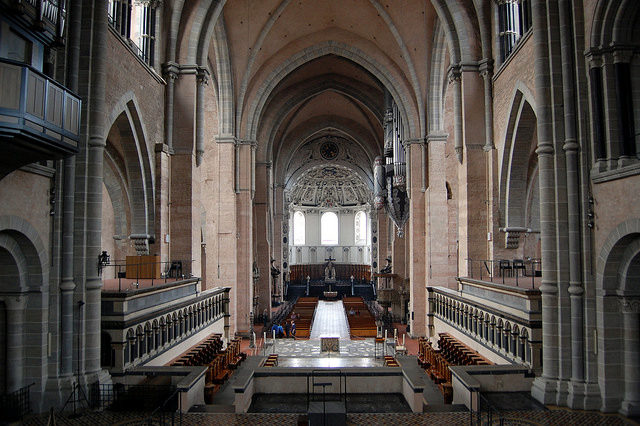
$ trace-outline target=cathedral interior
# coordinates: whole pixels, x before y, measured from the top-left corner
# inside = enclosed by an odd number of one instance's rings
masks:
[[[640,1],[625,0],[0,0],[0,211],[0,421],[33,421],[80,412],[107,421],[183,414],[195,424],[215,424],[233,413],[238,424],[251,424],[267,413],[279,413],[281,424],[321,424],[430,423],[439,415],[451,423],[487,424],[524,404],[530,424],[569,422],[622,424],[640,419],[640,202],[640,100]]]

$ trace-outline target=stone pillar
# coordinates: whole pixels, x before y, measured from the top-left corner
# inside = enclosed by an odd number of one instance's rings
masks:
[[[238,147],[239,162],[235,165],[239,173],[239,179],[237,183],[236,206],[237,211],[236,238],[236,286],[237,286],[235,303],[236,307],[236,331],[248,332],[250,328],[250,314],[252,310],[253,292],[253,219],[252,196],[252,177],[253,173],[252,152],[255,146],[255,142],[247,141],[241,141]]]
[[[624,361],[622,365],[624,380],[624,399],[621,406],[620,412],[624,415],[630,417],[635,417],[640,415],[640,298],[625,298],[621,300],[624,331]]]
[[[196,161],[196,166],[200,166],[204,155],[204,131],[205,121],[204,117],[205,113],[205,89],[208,82],[208,71],[204,68],[198,67],[196,71],[196,80],[197,84],[196,91],[196,103],[195,126],[195,139]]]
[[[61,280],[60,289],[61,294],[60,317],[61,324],[60,359],[60,376],[70,376],[73,372],[73,293],[76,287],[74,279],[74,227],[75,183],[76,159],[74,155],[64,159],[64,180],[63,220]],[[78,75],[79,71],[82,12],[82,0],[70,0],[69,5],[68,45],[67,50],[69,56],[67,66],[67,85],[70,90],[78,93]]]
[[[409,187],[411,201],[410,206],[409,229],[409,258],[410,262],[409,267],[410,302],[409,313],[410,334],[413,338],[427,336],[426,323],[427,308],[426,291],[426,282],[425,269],[426,265],[425,246],[425,194],[422,190],[423,163],[422,159],[423,141],[419,139],[417,143],[406,144],[406,150],[410,152],[409,159],[411,163],[409,170],[410,174],[409,179],[412,183]]]
[[[464,144],[463,135],[462,89],[462,80],[461,82],[462,74],[461,67],[458,65],[450,67],[449,76],[449,82],[453,88],[453,104],[454,126],[454,141],[455,151],[458,162],[462,163],[463,157],[463,148]]]
[[[126,357],[126,353],[125,349],[127,344],[126,340],[122,342],[112,342],[111,346],[114,352],[114,357],[113,364],[114,366],[112,371],[115,373],[120,373],[124,372],[124,367],[128,360]]]
[[[239,233],[237,215],[239,211],[236,189],[235,165],[237,140],[231,136],[218,136],[217,140],[218,156],[218,165],[217,169],[219,185],[218,184],[219,197],[217,214],[218,230],[217,240],[218,246],[218,285],[229,285],[223,283],[232,283],[233,287],[229,296],[232,301],[229,324],[231,334],[237,330],[236,323],[239,319],[236,313],[238,298],[248,296],[237,293],[239,289],[237,285],[239,266],[237,262],[237,254]]]
[[[23,296],[13,296],[5,299],[7,320],[6,324],[7,334],[6,361],[7,369],[6,373],[7,385],[6,389],[8,394],[23,387],[24,365],[24,330],[26,298]]]
[[[447,139],[447,134],[433,133],[427,136],[428,150],[428,187],[425,198],[426,210],[426,230],[425,251],[427,255],[426,283],[430,286],[440,286],[449,287],[457,284],[450,274],[448,250],[449,239],[448,232],[448,212],[447,199],[445,146]]]
[[[88,149],[87,202],[86,215],[86,269],[87,277],[85,286],[86,292],[84,310],[85,334],[86,338],[84,350],[85,360],[85,373],[94,374],[101,370],[100,359],[101,340],[100,335],[102,278],[98,275],[97,261],[101,250],[103,170],[103,157],[106,144],[106,122],[105,99],[107,47],[107,40],[108,30],[106,1],[95,0],[93,23],[93,40],[91,64],[91,78],[88,134],[89,138]]]
[[[279,183],[274,183],[274,194],[273,201],[274,205],[273,214],[273,249],[272,256],[276,261],[276,265],[279,265],[282,272],[282,264],[284,260],[283,253],[283,237],[288,237],[288,224],[286,221],[286,216],[284,213],[284,186]],[[271,294],[282,294],[278,291],[282,277],[282,273],[276,280],[277,289],[273,287],[273,281],[270,275],[269,277],[271,288]]]
[[[558,290],[556,280],[556,251],[555,247],[556,237],[554,162],[554,150],[552,132],[552,117],[550,105],[550,77],[548,51],[549,45],[547,35],[546,4],[545,0],[532,0],[533,37],[535,57],[534,65],[536,89],[538,145],[537,151],[539,166],[540,212],[543,282],[540,288],[542,295],[543,361],[542,375],[535,378],[531,394],[543,404],[556,403],[559,367],[558,316]],[[537,357],[534,345],[533,350],[533,358]]]
[[[177,64],[173,62],[166,62],[162,67],[163,75],[166,81],[165,94],[165,109],[164,122],[165,126],[164,130],[165,134],[165,144],[171,152],[173,149],[173,134],[174,112],[174,104],[175,82],[178,76],[179,69]]]
[[[271,163],[256,163],[256,181],[259,182],[256,191],[253,204],[254,208],[255,250],[254,259],[260,271],[260,276],[256,284],[256,289],[258,300],[258,305],[254,315],[257,317],[261,316],[265,308],[269,314],[271,310],[270,279],[270,246],[268,224],[271,219],[269,213],[269,199],[268,176],[271,170]]]

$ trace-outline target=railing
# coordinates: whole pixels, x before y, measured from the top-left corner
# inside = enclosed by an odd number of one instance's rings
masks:
[[[31,412],[30,403],[30,387],[36,384],[32,383],[11,393],[0,395],[0,421],[5,422],[21,421],[24,416],[25,415]]]
[[[32,67],[25,64],[6,59],[0,59],[0,78],[3,83],[0,89],[0,113],[3,117],[0,121],[0,129],[4,132],[25,132],[36,137],[35,141],[48,145],[63,154],[71,154],[77,152],[79,137],[81,102],[80,98],[63,86]]]
[[[337,400],[344,403],[345,408],[345,412],[348,412],[347,407],[347,374],[339,369],[324,369],[322,370],[313,370],[307,374],[307,409],[309,412],[311,402],[317,401],[318,397],[322,396],[323,407],[324,408],[329,395],[331,402]],[[327,387],[333,388],[337,387],[330,378],[338,377],[337,392],[332,392],[327,395]],[[323,420],[326,420],[326,411],[323,409]],[[321,387],[323,393],[318,392]],[[323,379],[323,381],[316,381],[319,379]]]
[[[486,347],[506,359],[529,366],[535,371],[541,367],[539,352],[542,338],[541,297],[539,290],[526,289],[511,287],[468,279],[459,278],[459,286],[457,290],[439,287],[427,287],[429,304],[433,317]]]
[[[161,261],[128,263],[123,260],[116,260],[100,266],[105,272],[105,276],[113,276],[113,279],[118,279],[118,291],[122,293],[122,279],[135,280],[132,284],[134,290],[140,288],[140,279],[150,279],[152,288],[157,282],[166,283],[169,281],[178,281],[193,277],[191,273],[192,269],[191,265],[194,260],[190,259],[188,260],[183,260]],[[153,265],[159,265],[162,271],[159,278],[152,274],[150,278],[144,278],[144,271],[155,269]],[[127,268],[133,268],[135,273],[127,277]],[[108,268],[113,268],[113,274],[110,274]],[[104,289],[105,292],[110,289]],[[130,290],[126,287],[125,290]]]
[[[168,424],[173,425],[177,424],[182,425],[182,402],[179,391],[175,390],[169,397],[146,418],[139,424],[150,425],[163,425]],[[176,412],[178,413],[177,420],[176,419]]]
[[[174,398],[178,393],[175,386],[167,385],[137,385],[113,384],[105,384],[95,383],[89,387],[89,398],[92,408],[100,410],[107,409],[114,411],[129,411],[150,412],[153,414],[161,407],[168,411],[173,410],[174,412],[178,409],[180,398]]]
[[[19,0],[6,0],[2,2],[8,4],[16,10],[25,15],[33,19],[32,25],[37,29],[41,31],[48,30],[55,36],[57,42],[61,42],[63,38],[66,18],[66,11],[64,7],[65,3],[63,0],[27,0],[23,1]]]
[[[535,288],[535,278],[542,276],[540,271],[541,260],[536,258],[514,259],[521,262],[516,268],[512,260],[498,259],[475,259],[467,258],[469,269],[469,277],[474,279],[487,280],[491,282],[500,282],[503,284],[512,285],[515,278],[515,285],[517,286],[530,284],[531,288]],[[522,276],[519,275],[522,271]]]

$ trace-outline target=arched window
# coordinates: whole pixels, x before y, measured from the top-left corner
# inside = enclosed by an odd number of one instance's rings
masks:
[[[360,211],[356,213],[354,221],[355,237],[355,245],[366,245],[367,241],[367,217],[365,211]]]
[[[332,212],[327,212],[322,215],[321,220],[321,245],[338,245],[338,218],[336,214]]]
[[[300,211],[295,211],[293,218],[293,230],[294,234],[293,239],[293,245],[305,245],[305,218],[304,214]]]

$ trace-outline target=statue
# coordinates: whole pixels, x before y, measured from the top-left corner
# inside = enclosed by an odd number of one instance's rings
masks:
[[[279,293],[279,287],[277,282],[277,278],[281,273],[281,271],[274,265],[275,259],[271,259],[271,273],[273,285],[272,286],[272,296],[274,299],[274,304],[275,302],[276,298],[280,296]]]
[[[325,282],[335,282],[336,280],[336,273],[335,268],[332,261],[336,259],[331,259],[331,255],[328,259],[325,260],[329,261],[325,264],[324,277]]]
[[[274,265],[275,259],[272,259],[271,262],[271,275],[274,279],[281,274],[281,271],[275,266]]]
[[[380,273],[383,274],[387,274],[392,273],[391,257],[388,257],[385,259],[386,263],[385,267],[380,270]]]

